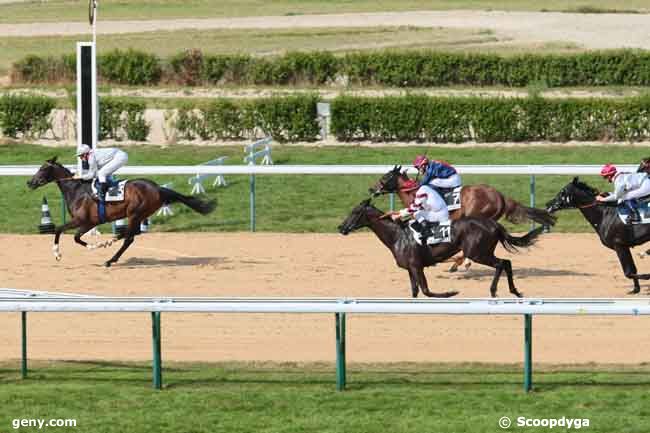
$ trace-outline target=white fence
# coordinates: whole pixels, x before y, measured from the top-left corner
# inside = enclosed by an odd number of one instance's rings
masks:
[[[650,315],[650,299],[512,299],[426,299],[422,300],[400,299],[298,298],[228,298],[166,297],[152,298],[104,297],[44,292],[26,292],[10,289],[0,289],[0,312],[20,312],[22,325],[22,376],[27,377],[27,312],[60,312],[151,313],[153,349],[153,386],[157,389],[162,389],[161,313],[315,313],[335,314],[336,355],[336,378],[337,390],[344,390],[346,382],[346,314],[420,314],[471,315],[522,315],[524,319],[524,389],[529,392],[532,388],[532,315]]]
[[[116,174],[125,175],[217,175],[221,174],[226,175],[243,174],[274,175],[301,174],[310,175],[358,175],[383,174],[392,169],[394,165],[244,165],[203,166],[127,166],[120,169]],[[598,175],[601,165],[455,165],[460,174],[523,175]],[[1,165],[0,170],[0,176],[33,176],[40,166],[36,165]],[[635,171],[638,166],[626,165],[617,165],[621,171]],[[408,169],[409,174],[416,174],[416,170],[408,164],[403,164],[404,169]],[[66,166],[71,170],[75,170],[75,166]]]

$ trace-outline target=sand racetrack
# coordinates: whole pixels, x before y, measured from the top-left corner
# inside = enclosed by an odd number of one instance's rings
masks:
[[[116,248],[91,252],[74,245],[70,234],[62,238],[63,261],[56,263],[51,253],[51,236],[0,235],[0,287],[123,296],[153,296],[362,297],[409,297],[408,273],[396,267],[388,250],[367,232],[344,237],[336,234],[163,234],[139,237],[120,263],[109,270],[100,266]],[[334,320],[332,315],[268,315],[163,313],[163,358],[178,361],[267,360],[276,361],[332,361],[334,357]],[[378,316],[350,315],[348,323],[348,360],[355,362],[431,361],[522,362],[522,317]],[[517,286],[529,297],[623,297],[632,286],[622,275],[615,254],[601,246],[595,234],[545,234],[535,247],[512,257]],[[65,359],[146,360],[151,358],[150,321],[148,313],[29,313],[29,356],[33,359]],[[534,321],[534,357],[537,363],[637,363],[649,361],[650,319],[639,317],[536,317]],[[430,286],[440,291],[461,290],[461,297],[487,297],[492,270],[476,265],[469,273],[447,274],[446,264],[427,270]],[[17,312],[0,314],[0,360],[20,358],[20,317]],[[499,296],[508,296],[505,278],[499,287]],[[640,270],[648,270],[650,263],[637,259]],[[648,283],[641,285],[645,297]],[[500,249],[500,256],[510,256]]]

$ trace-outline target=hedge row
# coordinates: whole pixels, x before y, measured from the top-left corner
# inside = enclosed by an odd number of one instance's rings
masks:
[[[206,140],[225,140],[252,139],[262,135],[270,135],[276,140],[282,142],[309,141],[315,141],[318,137],[320,129],[317,119],[316,105],[318,98],[314,95],[263,98],[252,100],[217,99],[213,102],[199,106],[187,104],[180,108],[176,114],[174,126],[180,138],[188,140],[199,138]]]
[[[198,50],[189,50],[164,60],[154,55],[132,50],[124,51],[116,50],[98,57],[99,75],[104,82],[133,85],[154,85],[164,83],[175,83],[188,86],[225,84],[236,85],[321,85],[331,83],[344,83],[406,87],[465,85],[485,86],[498,85],[519,87],[542,83],[549,86],[593,86],[612,85],[643,86],[650,85],[650,52],[631,50],[598,51],[575,54],[561,54],[500,56],[496,54],[445,53],[433,51],[385,51],[353,53],[340,56],[327,52],[296,52],[276,57],[252,57],[248,55],[206,55]],[[76,71],[74,57],[66,55],[60,58],[29,56],[13,65],[13,81],[33,83],[73,81]]]
[[[367,140],[380,142],[389,141],[461,142],[468,141],[488,142],[509,141],[543,141],[562,142],[571,140],[582,141],[599,141],[603,140],[638,141],[650,139],[650,97],[618,99],[564,99],[524,98],[448,98],[410,95],[412,96],[374,98],[341,96],[332,101],[332,133],[341,141]]]
[[[401,97],[358,97],[340,96],[332,101],[331,133],[341,142],[361,140],[386,141],[459,142],[538,141],[638,141],[650,139],[650,97],[607,99],[481,98],[469,97],[451,98],[410,95]],[[171,129],[182,139],[225,140],[251,139],[264,135],[271,135],[278,141],[316,141],[319,137],[319,126],[316,114],[317,95],[299,95],[248,100],[219,99],[198,105],[187,103],[178,109],[168,111]],[[49,116],[56,103],[52,98],[33,96],[2,96],[0,100],[0,126],[4,135],[15,137],[38,137],[50,128]],[[103,98],[100,105],[100,139],[146,141],[150,127],[144,119],[145,102],[123,98]]]
[[[50,113],[55,108],[56,104],[55,100],[48,97],[30,96],[3,95],[0,99],[0,130],[3,135],[14,138],[38,138],[47,132],[52,127],[50,119]]]

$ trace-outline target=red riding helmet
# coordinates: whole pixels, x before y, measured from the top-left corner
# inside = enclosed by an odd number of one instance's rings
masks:
[[[610,178],[616,175],[617,173],[617,167],[612,164],[608,163],[603,166],[600,172],[600,175],[605,178]]]
[[[429,162],[428,158],[424,155],[418,155],[415,159],[413,163],[413,166],[418,169],[424,165],[427,165]]]
[[[416,189],[418,189],[420,185],[417,181],[410,179],[406,181],[405,181],[401,188],[399,188],[403,191],[410,191]]]

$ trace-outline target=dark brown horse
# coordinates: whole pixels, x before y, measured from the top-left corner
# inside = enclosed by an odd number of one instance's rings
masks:
[[[479,184],[462,187],[460,196],[461,204],[460,208],[449,213],[450,219],[455,220],[464,217],[488,218],[496,221],[505,216],[506,220],[516,224],[531,220],[545,226],[554,226],[557,217],[551,215],[548,211],[524,206],[516,201],[506,197],[490,185]],[[404,206],[411,204],[413,192],[406,192],[402,190],[402,186],[409,178],[407,174],[401,170],[401,166],[395,166],[394,168],[382,176],[369,192],[375,196],[388,193],[397,193]],[[450,272],[454,272],[465,258],[460,254],[455,260]]]
[[[140,223],[152,214],[164,204],[180,202],[201,214],[207,214],[214,210],[215,202],[205,202],[195,198],[182,195],[172,190],[159,186],[155,182],[144,179],[135,179],[126,183],[124,194],[124,200],[120,202],[106,202],[106,223],[127,217],[128,223],[126,234],[118,236],[115,240],[124,239],[124,243],[111,259],[106,262],[105,266],[109,267],[116,262],[129,246],[133,243],[135,235],[139,233]],[[55,157],[45,162],[27,184],[31,190],[55,181],[63,194],[67,209],[72,217],[70,221],[63,225],[56,228],[53,250],[56,259],[61,260],[59,242],[60,234],[69,229],[78,228],[74,238],[75,242],[85,247],[90,248],[94,247],[81,240],[81,236],[100,223],[96,200],[93,196],[91,189],[91,183],[72,179],[72,173],[66,168],[57,162]]]
[[[523,295],[514,286],[511,260],[497,258],[494,254],[498,242],[508,251],[515,252],[517,247],[526,247],[533,244],[544,227],[539,227],[520,237],[511,236],[502,225],[492,220],[484,218],[463,218],[453,221],[451,225],[452,242],[428,246],[417,245],[408,225],[402,223],[397,223],[387,218],[382,218],[385,214],[370,203],[369,198],[354,208],[350,214],[339,227],[339,232],[344,235],[363,227],[369,227],[381,241],[392,253],[398,266],[408,271],[410,277],[412,296],[417,297],[419,290],[428,297],[452,297],[459,292],[434,293],[430,291],[423,268],[442,262],[462,250],[468,259],[496,269],[490,288],[491,297],[496,296],[498,282],[502,271],[506,272],[510,292],[519,298]]]

